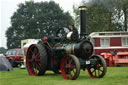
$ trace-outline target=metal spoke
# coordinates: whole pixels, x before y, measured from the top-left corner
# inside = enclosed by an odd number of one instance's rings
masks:
[[[38,52],[35,56],[35,58],[39,58],[39,54]]]
[[[70,65],[72,62],[72,58],[69,62]]]
[[[32,62],[32,58],[31,60],[28,61],[31,62]]]
[[[70,71],[70,76],[73,77],[72,73]]]
[[[36,66],[38,70],[40,66],[37,62],[36,65]]]
[[[95,77],[96,75],[96,69],[95,71]]]
[[[73,68],[72,72],[75,73],[74,69]]]
[[[103,72],[103,70],[99,69],[100,72]]]
[[[32,53],[33,56],[33,52],[31,48],[30,53]]]
[[[98,77],[100,75],[100,71],[98,69]]]
[[[96,71],[96,69],[95,69],[90,73],[92,73]]]

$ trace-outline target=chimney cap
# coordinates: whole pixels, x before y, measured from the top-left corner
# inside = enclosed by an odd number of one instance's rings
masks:
[[[79,10],[87,10],[87,6],[81,6],[80,5]]]

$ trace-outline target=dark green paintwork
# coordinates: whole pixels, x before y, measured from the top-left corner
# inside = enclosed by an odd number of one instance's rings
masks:
[[[96,65],[96,61],[94,60],[90,60],[90,64],[92,65]],[[86,62],[87,61],[80,61],[80,65],[87,65]]]

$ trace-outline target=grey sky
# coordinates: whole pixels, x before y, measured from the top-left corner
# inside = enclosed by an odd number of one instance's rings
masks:
[[[6,40],[7,42],[6,38],[5,33],[8,27],[11,26],[10,21],[10,19],[11,17],[18,7],[16,6],[20,3],[24,3],[26,1],[31,1],[29,0],[0,0],[0,47],[6,47],[4,48],[8,47],[6,45]],[[61,6],[64,10],[65,11],[70,11],[68,12],[72,13],[72,8],[73,4],[75,4],[79,5],[79,3],[83,0],[52,0],[54,1],[60,5],[60,8]],[[45,1],[51,1],[49,0],[32,0],[36,2]]]

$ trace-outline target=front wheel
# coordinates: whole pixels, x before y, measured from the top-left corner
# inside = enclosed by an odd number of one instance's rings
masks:
[[[64,78],[65,79],[70,80],[74,80],[79,76],[80,70],[80,65],[79,61],[77,57],[73,55],[69,55],[65,57],[64,57],[61,62],[61,73]]]
[[[90,58],[95,61],[95,64],[92,64],[88,65],[88,69],[87,67],[89,75],[93,78],[101,78],[105,75],[107,70],[107,66],[105,61],[103,57],[98,55],[95,55]]]

